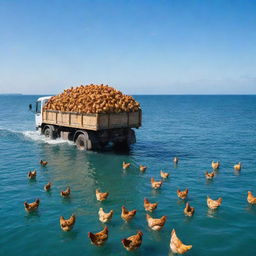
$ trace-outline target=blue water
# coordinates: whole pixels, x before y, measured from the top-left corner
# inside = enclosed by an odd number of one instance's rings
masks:
[[[256,207],[249,206],[246,200],[248,189],[256,195],[256,96],[136,96],[143,109],[143,126],[136,131],[137,142],[131,149],[129,153],[109,151],[105,152],[82,152],[77,150],[73,144],[61,141],[47,141],[34,131],[34,118],[32,113],[28,111],[28,104],[35,101],[38,96],[0,96],[0,198],[1,202],[0,213],[0,255],[24,255],[28,256],[41,255],[153,255],[173,255],[169,251],[170,233],[173,227],[182,241],[187,244],[192,244],[194,248],[185,255],[204,256],[224,255],[229,256],[256,256]],[[109,225],[109,238],[105,246],[98,248],[90,244],[87,235],[88,231],[97,232],[104,226],[99,222],[97,212],[102,205],[106,212],[114,208],[115,213]],[[156,217],[167,216],[166,226],[160,232],[152,231],[147,227],[143,205],[144,196],[153,202],[159,202],[158,209],[151,215]],[[120,240],[133,234],[140,229],[144,232],[143,243],[140,249],[131,253],[125,251],[121,244]],[[185,203],[177,198],[175,190],[189,188],[188,200],[195,209],[195,215],[191,218],[185,217],[183,213]],[[69,217],[74,212],[78,217],[73,231],[65,233],[59,227],[59,216]],[[150,184],[150,177],[159,178],[160,169],[170,172],[170,177],[159,191],[152,191]],[[211,170],[211,160],[221,160],[221,166],[213,182],[207,182],[204,177],[204,171]],[[136,217],[128,224],[124,223],[120,217],[121,205],[138,210]],[[31,214],[25,213],[23,205],[24,200],[33,201],[38,197],[42,200],[38,212]],[[209,211],[206,204],[206,195],[214,198],[223,197],[223,205],[215,212]],[[102,203],[95,201],[95,188],[110,192],[108,200]],[[58,193],[68,185],[72,188],[70,199],[62,199]],[[35,182],[29,182],[26,176],[27,172],[35,168],[39,171]],[[233,166],[238,160],[242,162],[242,172],[237,174],[233,170]],[[53,184],[51,193],[46,193],[42,188],[50,180]],[[122,161],[132,162],[132,167],[124,172],[121,167]],[[149,166],[143,175],[137,170],[140,163]],[[47,168],[41,168],[39,164],[40,158],[49,161]],[[180,164],[175,168],[172,163],[173,156],[179,156]]]

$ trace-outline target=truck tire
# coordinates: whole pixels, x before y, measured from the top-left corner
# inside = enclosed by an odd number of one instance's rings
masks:
[[[45,136],[46,137],[52,139],[56,139],[57,135],[56,137],[56,133],[53,126],[46,126],[43,131],[43,133]]]
[[[75,142],[78,149],[83,151],[87,150],[91,150],[92,148],[92,143],[90,139],[89,138],[88,134],[82,133],[77,136],[79,137],[77,137]]]

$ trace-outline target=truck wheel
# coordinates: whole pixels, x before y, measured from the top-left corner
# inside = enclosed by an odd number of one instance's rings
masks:
[[[43,132],[43,133],[45,136],[46,137],[52,139],[56,139],[57,135],[56,137],[56,132],[54,131],[54,127],[52,126],[46,126]]]
[[[88,135],[86,136],[85,134],[81,134],[79,135],[78,136],[75,142],[78,149],[81,150],[90,150],[92,149],[92,145],[91,140],[90,141]]]

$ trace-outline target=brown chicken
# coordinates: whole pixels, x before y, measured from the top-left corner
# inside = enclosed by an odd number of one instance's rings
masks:
[[[97,188],[96,191],[96,198],[98,201],[102,201],[106,200],[109,194],[108,192],[101,193]]]
[[[26,211],[29,212],[31,212],[37,210],[39,206],[40,202],[39,198],[38,200],[37,198],[36,201],[31,203],[24,202],[24,206]]]
[[[125,160],[122,164],[122,166],[124,170],[129,168],[131,164],[130,163],[126,163]]]
[[[186,199],[188,194],[188,188],[187,188],[183,191],[182,192],[179,188],[177,191],[177,196],[182,199]]]
[[[65,191],[61,191],[60,194],[61,196],[65,197],[69,197],[69,196],[71,192],[71,190],[69,186],[68,186]]]
[[[248,203],[252,204],[256,204],[256,197],[254,196],[253,196],[252,192],[248,191],[248,194],[247,199]]]
[[[143,233],[140,231],[138,231],[136,235],[131,236],[122,240],[122,243],[124,247],[127,251],[131,251],[135,250],[141,246],[142,242]]]
[[[220,162],[218,161],[216,162],[212,161],[212,165],[211,163],[212,169],[217,170],[215,169],[219,169],[220,165]]]
[[[44,187],[45,192],[46,191],[50,191],[51,189],[51,185],[52,185],[50,181],[49,183],[47,183]]]
[[[237,163],[239,164],[234,165],[234,170],[239,171],[241,170],[241,162]]]
[[[43,165],[43,167],[47,165],[49,163],[46,161],[41,160],[40,163],[42,167]]]
[[[186,252],[192,248],[192,245],[187,245],[183,244],[181,240],[177,237],[175,229],[173,229],[171,234],[170,247],[173,253],[182,254],[186,253]]]
[[[99,219],[102,223],[106,223],[106,222],[110,221],[113,215],[114,211],[112,209],[109,213],[105,213],[103,210],[103,208],[100,208],[98,212],[99,218]]]
[[[169,173],[165,172],[164,173],[161,169],[160,174],[160,176],[164,179],[165,179],[169,177]]]
[[[157,231],[161,230],[163,227],[167,219],[167,217],[166,216],[162,216],[160,219],[156,219],[152,218],[149,214],[146,214],[146,218],[148,223],[148,225],[152,230]]]
[[[184,213],[185,215],[190,217],[193,216],[195,209],[195,208],[190,206],[188,202],[187,201],[186,206],[184,210]]]
[[[101,246],[105,243],[108,238],[108,229],[105,225],[105,228],[103,230],[99,232],[94,234],[90,232],[89,231],[88,236],[90,239],[92,244],[96,245],[97,246]]]
[[[28,174],[28,178],[31,179],[35,179],[36,178],[36,174],[37,174],[36,170],[32,171],[29,171]]]
[[[215,175],[214,171],[212,172],[207,172],[206,170],[205,175],[206,179],[213,179],[213,178]]]
[[[136,214],[137,210],[136,209],[129,211],[123,206],[122,207],[121,218],[126,221],[126,222],[131,220]]]
[[[139,168],[141,172],[145,172],[147,168],[147,166],[140,165]]]
[[[173,163],[176,164],[178,164],[179,160],[179,158],[178,157],[174,157],[173,159]]]
[[[61,227],[63,231],[68,231],[72,230],[72,229],[74,225],[76,220],[76,217],[73,213],[72,216],[68,219],[65,220],[63,216],[60,216],[60,227]]]
[[[157,189],[161,188],[163,181],[162,180],[160,181],[155,181],[155,179],[153,178],[151,178],[151,184],[152,188]]]
[[[155,210],[157,208],[158,204],[157,202],[155,203],[150,203],[148,199],[146,197],[144,200],[144,206],[145,210],[151,212]]]
[[[208,195],[207,198],[207,204],[210,209],[216,209],[220,206],[222,202],[222,198],[218,198],[217,200],[212,200]]]

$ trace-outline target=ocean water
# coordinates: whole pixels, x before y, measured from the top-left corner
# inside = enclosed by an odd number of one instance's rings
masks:
[[[196,256],[256,256],[256,208],[249,205],[246,200],[248,190],[256,193],[256,96],[135,96],[143,108],[143,126],[136,131],[137,143],[131,147],[130,152],[117,152],[110,150],[103,152],[79,152],[74,145],[61,140],[48,141],[34,131],[34,116],[28,109],[28,104],[35,101],[38,96],[0,96],[0,213],[0,256],[23,255],[30,256],[39,255],[60,255],[65,256],[74,255],[173,255],[169,248],[171,230],[175,228],[178,236],[184,243],[193,245],[193,249],[185,255]],[[99,222],[97,213],[100,206],[106,211],[114,209],[114,216],[109,225],[109,238],[104,247],[94,247],[89,241],[87,233],[100,231],[104,226]],[[147,226],[142,200],[146,197],[153,202],[159,202],[159,206],[152,216],[156,217],[167,216],[167,221],[161,232],[151,231]],[[125,252],[120,240],[135,233],[140,229],[144,234],[142,247],[134,252]],[[188,201],[196,209],[193,218],[185,217],[183,213],[185,202],[177,198],[176,189],[189,189]],[[63,232],[59,225],[59,216],[69,217],[73,213],[77,214],[77,220],[72,232]],[[150,177],[160,178],[159,173],[161,169],[170,173],[169,179],[164,182],[161,190],[157,191],[151,190]],[[221,167],[213,181],[205,181],[204,171],[211,171],[211,160],[221,160]],[[38,211],[32,214],[25,213],[23,205],[24,200],[33,201],[40,197],[41,203]],[[129,223],[124,223],[120,216],[122,204],[129,209],[137,209],[136,217]],[[222,206],[216,211],[210,211],[205,203],[207,194],[214,199],[222,196],[223,200]],[[95,201],[95,188],[110,192],[109,198],[103,203]],[[71,199],[62,199],[58,193],[69,185],[71,189]],[[28,181],[27,172],[35,168],[38,173],[35,182]],[[234,172],[233,165],[239,161],[243,162],[241,173]],[[44,192],[43,187],[49,180],[53,185],[51,193]],[[122,161],[131,162],[132,167],[126,171],[122,170]],[[142,175],[138,169],[139,164],[148,165],[147,171]],[[42,158],[50,163],[46,168],[41,168],[39,162]],[[177,167],[173,166],[172,159],[175,155],[181,159]]]

